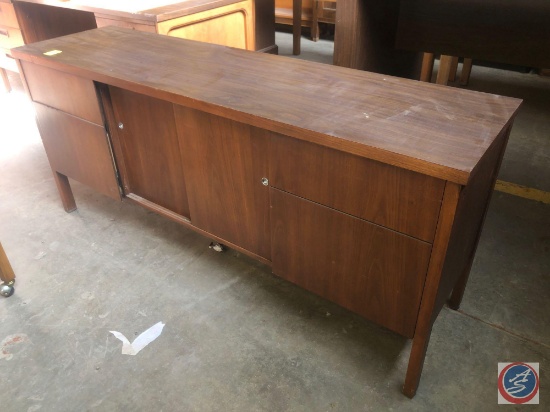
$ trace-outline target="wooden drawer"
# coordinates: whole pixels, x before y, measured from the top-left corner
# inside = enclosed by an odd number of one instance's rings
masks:
[[[284,192],[271,188],[272,254],[273,272],[278,275],[302,287],[409,338],[413,337],[432,245]]]
[[[21,63],[30,92],[33,101],[44,104],[89,121],[98,125],[103,126],[103,122],[93,81],[85,79],[79,77],[27,62],[22,61]]]
[[[13,4],[8,3],[0,2],[0,26],[6,26],[15,28],[19,28],[19,26],[15,12]]]
[[[93,188],[99,192],[120,201],[120,196],[114,167],[110,149],[105,130],[103,127],[97,125],[41,104],[35,103],[34,105],[37,115],[37,121],[40,133],[52,170],[74,179]]]
[[[5,48],[7,49],[24,45],[22,34],[20,30],[15,28],[0,25],[0,48]]]
[[[428,242],[433,242],[445,182],[441,180],[310,143],[287,137],[273,134],[271,140],[270,185],[285,191],[403,233]]]
[[[16,60],[12,58],[9,54],[9,50],[0,48],[0,68],[3,68],[11,71],[18,72],[18,67],[16,63]]]

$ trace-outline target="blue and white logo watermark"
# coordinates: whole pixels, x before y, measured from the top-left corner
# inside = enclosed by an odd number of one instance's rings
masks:
[[[498,363],[498,404],[539,404],[539,363],[528,363],[516,362],[514,363]]]

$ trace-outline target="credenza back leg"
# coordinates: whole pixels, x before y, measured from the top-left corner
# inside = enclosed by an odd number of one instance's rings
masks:
[[[15,275],[10,263],[0,242],[0,278],[4,283],[0,287],[0,294],[3,296],[8,297],[12,295],[14,291],[14,287],[13,287],[15,280]]]
[[[458,310],[460,306],[465,290],[468,280],[473,261],[473,257],[464,273],[460,277],[454,287],[450,298],[447,303],[448,307],[454,310]]]
[[[70,184],[67,176],[53,170],[54,179],[56,183],[62,202],[64,208],[67,213],[74,211],[77,208]]]

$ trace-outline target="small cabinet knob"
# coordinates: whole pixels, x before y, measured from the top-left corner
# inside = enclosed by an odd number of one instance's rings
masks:
[[[121,122],[118,123],[118,128],[121,129],[125,128],[124,127],[123,123]]]
[[[269,184],[269,182],[267,178],[263,177],[261,180],[261,182],[264,186],[268,186]]]

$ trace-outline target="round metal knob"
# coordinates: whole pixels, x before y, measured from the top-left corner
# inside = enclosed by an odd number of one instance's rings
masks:
[[[124,127],[123,123],[121,122],[118,123],[118,128],[121,129],[125,128]]]
[[[264,177],[264,178],[261,179],[261,182],[264,186],[268,186],[269,184],[269,183],[268,179]]]

